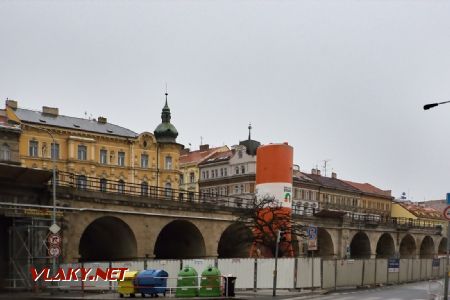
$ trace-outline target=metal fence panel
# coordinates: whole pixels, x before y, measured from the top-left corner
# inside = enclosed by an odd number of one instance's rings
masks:
[[[387,276],[388,260],[386,259],[376,259],[376,271],[377,269],[376,276],[376,284],[387,284]]]
[[[181,261],[179,260],[147,260],[147,269],[161,269],[165,270],[168,274],[168,278],[167,285],[171,292],[177,286],[177,282],[178,274],[181,268]]]
[[[250,289],[254,288],[254,273],[255,259],[251,258],[237,258],[233,259],[218,259],[218,267],[222,274],[223,275],[232,275],[236,277],[235,287],[241,289]]]
[[[421,276],[421,263],[419,259],[411,259],[412,277],[412,281],[416,281],[420,280]]]
[[[321,258],[297,258],[297,281],[296,288],[309,288],[313,287],[312,277],[314,277],[314,287],[321,287]],[[333,282],[333,288],[334,286],[334,280]],[[333,273],[334,275],[334,270]]]
[[[280,258],[278,259],[277,274],[277,288],[284,289],[289,289],[294,288],[295,258]]]
[[[100,280],[94,281],[85,281],[84,284],[84,289],[87,290],[111,290],[112,288],[112,284],[110,281],[102,280],[98,279]],[[96,273],[99,268],[103,270],[104,271],[111,266],[109,262],[88,262],[90,263],[85,263],[83,264],[84,268],[89,268],[91,269],[90,276],[95,276]]]
[[[183,259],[182,262],[182,266],[183,268],[188,265],[189,266],[194,268],[197,272],[199,276],[201,275],[204,270],[210,266],[215,266],[215,260],[213,259]]]
[[[400,268],[399,281],[402,282],[407,282],[408,280],[409,271],[410,267],[410,260],[408,259],[400,259]]]
[[[274,263],[274,259],[258,259],[257,262],[257,288],[272,288],[273,286],[273,277]]]
[[[364,271],[361,285],[374,285],[375,283],[376,269],[376,260],[374,259],[367,259],[363,261],[364,267]]]
[[[64,289],[71,290],[75,289],[77,290],[81,290],[81,285],[82,281],[78,277],[78,280],[64,281],[59,281],[58,284],[59,288]],[[75,263],[69,264],[71,263],[67,264],[60,264],[59,267],[64,270],[64,271],[66,275],[69,268],[75,269],[81,267],[81,264],[77,263]],[[80,272],[78,272],[76,276],[80,276]]]
[[[348,287],[359,286],[361,285],[361,281],[363,269],[363,260],[355,260],[352,259],[348,260],[337,260],[337,287]]]
[[[426,277],[427,275],[426,279],[428,279],[428,280],[432,278],[433,278],[432,265],[432,259],[426,259]]]
[[[322,260],[322,288],[325,289],[334,289],[335,287],[335,279],[336,281],[335,274],[335,268],[337,261],[335,260]],[[299,277],[297,277],[297,282],[299,282]]]

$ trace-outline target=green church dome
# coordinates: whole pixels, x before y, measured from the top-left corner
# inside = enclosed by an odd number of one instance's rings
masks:
[[[154,131],[154,133],[155,137],[158,142],[170,142],[175,143],[178,135],[178,132],[174,125],[170,123],[171,117],[170,109],[167,102],[167,98],[168,94],[167,93],[165,94],[166,98],[165,106],[163,107],[161,115],[162,123],[160,123]]]

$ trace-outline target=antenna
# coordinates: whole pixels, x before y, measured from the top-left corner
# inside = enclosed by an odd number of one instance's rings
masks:
[[[324,163],[323,167],[324,175],[326,178],[327,174],[327,164],[330,160],[331,162],[331,159],[326,159],[322,161],[324,162]]]

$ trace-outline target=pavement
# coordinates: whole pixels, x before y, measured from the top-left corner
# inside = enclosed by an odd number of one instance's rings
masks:
[[[52,292],[44,291],[42,292],[8,292],[0,293],[0,300],[7,299],[54,299],[72,299],[95,300],[120,299],[119,294],[113,291],[97,292],[92,291],[83,293],[79,291],[54,291]],[[238,299],[242,300],[247,299],[284,299],[288,298],[303,299],[310,299],[317,296],[323,295],[326,291],[318,289],[313,291],[307,290],[277,290],[276,297],[272,297],[272,289],[265,290],[263,289],[255,292],[251,290],[236,291],[236,297],[207,297],[185,298],[180,299],[187,300],[199,299],[204,300],[231,299]],[[165,298],[175,298],[175,295],[168,293]],[[135,298],[142,298],[138,294]],[[164,298],[161,295],[160,298]]]

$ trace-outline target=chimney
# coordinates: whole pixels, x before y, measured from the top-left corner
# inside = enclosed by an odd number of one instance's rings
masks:
[[[106,124],[107,122],[107,118],[99,116],[98,119],[98,123],[102,124]]]
[[[54,116],[58,116],[59,114],[59,110],[60,109],[51,107],[43,106],[42,109],[42,113],[47,115]]]
[[[6,106],[12,108],[10,109],[15,109],[13,110],[17,109],[18,105],[18,102],[14,100],[8,99],[8,97],[5,103]]]
[[[334,172],[332,172],[331,175],[332,178],[336,179],[337,178],[337,174]]]
[[[199,150],[202,151],[209,150],[209,144],[203,144],[205,145],[200,145],[200,146]]]
[[[185,148],[180,151],[180,155],[184,155],[189,153],[190,152],[190,148]]]
[[[316,175],[317,175],[317,171],[314,167],[311,171],[311,174]]]
[[[321,175],[321,171],[318,169],[316,169],[317,175],[321,176],[319,175]]]

